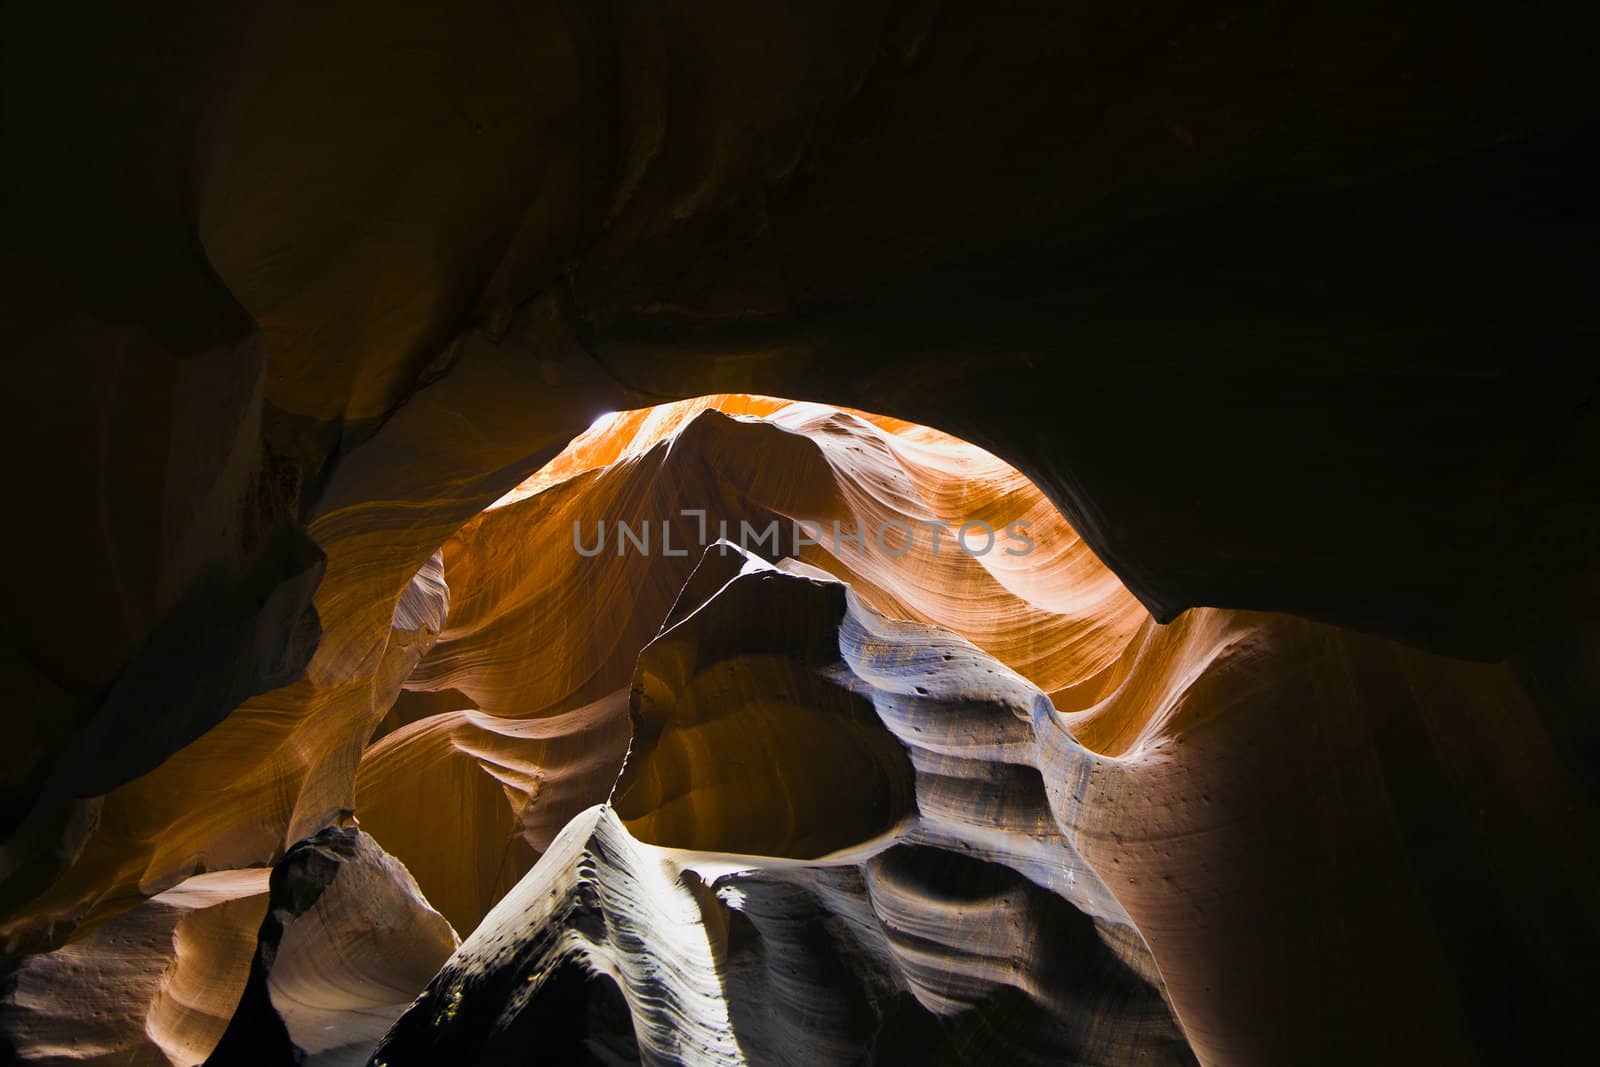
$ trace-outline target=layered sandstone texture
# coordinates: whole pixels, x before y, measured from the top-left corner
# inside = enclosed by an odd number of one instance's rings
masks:
[[[0,39],[0,321],[8,355],[0,680],[10,701],[0,759],[0,1054],[49,1063],[632,1062],[1581,1062],[1599,933],[1600,383],[1593,290],[1600,85],[1585,11],[1309,3],[1284,8],[925,2],[498,4],[469,0],[446,11],[406,5],[41,5],[9,12]],[[929,524],[1028,522],[1031,553],[934,551]]]
[[[1469,883],[1478,905],[1521,916],[1500,945],[1513,958],[1559,960],[1575,939],[1549,926],[1548,899],[1590,900],[1595,862],[1582,779],[1562,763],[1557,732],[1501,735],[1502,715],[1566,722],[1579,681],[1559,659],[1517,667],[1471,663],[1283,615],[1194,608],[1165,626],[1153,619],[1027,478],[986,451],[933,429],[870,413],[747,395],[721,395],[606,415],[430,553],[398,593],[350,624],[353,677],[319,684],[309,676],[249,701],[154,771],[101,797],[62,876],[7,922],[22,956],[0,1022],[21,1057],[42,1062],[362,1063],[500,1062],[533,1049],[555,1061],[729,1063],[974,1062],[1274,1062],[1316,1031],[1331,1056],[1379,1041],[1396,1054],[1471,1059],[1483,988],[1464,983],[1438,917]],[[1549,1010],[1576,1010],[1580,992],[1551,973],[1530,978]],[[84,998],[106,1003],[104,1034],[70,1025]]]

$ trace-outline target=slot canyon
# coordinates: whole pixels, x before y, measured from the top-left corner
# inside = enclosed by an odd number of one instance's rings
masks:
[[[553,1065],[1124,1065],[1581,1064],[1597,1057],[1587,1018],[1600,987],[1600,289],[1600,79],[1590,15],[1569,6],[979,3],[944,0],[208,4],[7,6],[0,42],[0,270],[12,518],[3,524],[5,742],[0,757],[0,1061],[63,1067]]]

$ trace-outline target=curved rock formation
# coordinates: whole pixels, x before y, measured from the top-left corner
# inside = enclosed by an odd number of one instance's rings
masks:
[[[1054,692],[1109,664],[1146,615],[1026,477],[982,450],[931,430],[822,407],[739,396],[705,399],[612,418],[451,538],[443,550],[453,598],[450,620],[435,649],[405,683],[408,688],[453,687],[495,714],[522,716],[592,700],[627,684],[638,649],[654,634],[707,544],[721,537],[741,540],[747,549],[796,558],[845,579],[885,609],[910,618],[934,620],[969,637]],[[997,537],[970,530],[971,553],[956,543],[960,525],[985,521]],[[1028,524],[1029,544],[1004,537],[1013,522]]]
[[[525,983],[556,982],[555,999],[575,997],[571,965],[618,980],[643,1050],[669,1062],[843,1062],[883,1041],[885,997],[910,989],[941,1022],[894,1022],[891,1062],[911,1047],[960,1062],[975,1027],[994,1043],[988,1011],[1005,1011],[1008,1054],[1021,1062],[1119,1062],[1118,1042],[1085,1050],[1075,1040],[1119,1028],[1072,998],[1115,987],[1103,971],[1060,976],[1061,956],[1036,957],[999,934],[1000,898],[1025,886],[1023,931],[1053,909],[1099,930],[1103,948],[1164,992],[1192,1050],[1205,1063],[1280,1063],[1306,1055],[1306,1034],[1317,1033],[1316,1061],[1350,1062],[1381,1046],[1385,1056],[1467,1060],[1517,1047],[1490,1012],[1501,978],[1462,963],[1483,946],[1478,922],[1438,922],[1468,885],[1474,913],[1496,924],[1495,955],[1541,991],[1539,1009],[1517,1000],[1545,1048],[1567,1047],[1558,1022],[1584,995],[1565,976],[1593,933],[1554,920],[1544,894],[1582,900],[1600,858],[1580,786],[1541,736],[1497,737],[1496,716],[1534,699],[1508,670],[1449,660],[1279,616],[1194,611],[1169,628],[1149,623],[1118,659],[1056,706],[1035,687],[951,632],[887,618],[815,578],[720,562],[713,553],[687,587],[713,590],[705,606],[686,607],[641,656],[634,694],[635,743],[609,812],[574,825],[567,852],[536,867],[388,1040],[386,1056],[475,1055],[513,1046],[546,1011]],[[769,971],[796,967],[833,995],[863,986],[884,991],[820,1013],[861,1027],[842,1035],[784,1022],[784,1011],[812,1010],[816,985],[750,994],[727,917],[708,903],[746,898],[746,878],[778,896],[751,906],[768,920],[875,927],[887,945],[845,980],[813,936],[792,947],[765,924],[746,932]],[[773,696],[802,677],[858,695],[896,742],[868,772],[875,745],[857,741],[849,759],[816,757],[853,719],[814,695],[792,707]],[[652,891],[618,870],[642,840],[677,848],[672,870],[700,870]],[[850,791],[893,779],[896,754],[915,768],[915,818],[883,799],[850,801]],[[997,979],[1027,991],[1044,1014],[982,1006],[982,993],[951,994],[967,973],[980,991]],[[696,923],[697,962],[677,958],[671,928]],[[1505,850],[1504,841],[1536,824],[1548,842],[1535,853]],[[1167,1038],[1132,1022],[1130,1045],[1146,1056]],[[768,638],[795,628],[833,640],[833,669],[807,637]],[[689,920],[652,910],[661,894],[695,906]],[[465,993],[483,1000],[442,1019],[440,1003]],[[1066,983],[1047,996],[1033,966]],[[726,1005],[730,1021],[701,1003],[709,990]],[[749,648],[788,647],[776,663]],[[1543,785],[1506,797],[1524,779]],[[807,739],[786,742],[785,721]]]
[[[207,1065],[303,1063],[328,1067],[366,1062],[373,1045],[460,942],[449,923],[429,906],[404,868],[357,828],[334,826],[321,831],[291,848],[272,870],[266,908],[244,988],[226,1029],[205,1061]]]
[[[472,710],[437,713],[389,734],[366,752],[356,779],[355,802],[365,828],[406,865],[429,899],[458,929],[471,930],[532,864],[570,818],[608,794],[630,742],[625,689],[571,711],[530,719],[507,719]]]
[[[1396,1056],[1461,1058],[1514,1047],[1486,1009],[1498,994],[1492,975],[1462,967],[1477,927],[1450,919],[1449,900],[1470,884],[1477,909],[1501,922],[1497,952],[1507,967],[1539,970],[1539,1020],[1577,1009],[1564,967],[1593,931],[1550,928],[1547,893],[1582,901],[1600,860],[1583,785],[1539,732],[1506,744],[1493,724],[1510,709],[1564,739],[1585,686],[1558,651],[1521,667],[1470,665],[1284,616],[1194,610],[1166,627],[1147,617],[1026,479],[976,446],[895,419],[755,397],[726,396],[607,416],[435,550],[385,610],[386,640],[344,643],[353,680],[320,686],[313,675],[249,703],[153,774],[93,802],[100,815],[72,866],[12,934],[50,937],[52,917],[88,919],[71,945],[21,961],[3,1028],[25,1059],[58,1055],[61,1001],[47,989],[86,960],[114,1022],[67,1053],[240,1062],[361,1062],[418,989],[430,986],[375,1054],[386,1063],[505,1054],[544,1040],[588,1057],[697,1062],[967,1062],[981,1046],[1021,1062],[1283,1063],[1320,1032],[1320,1058],[1356,1060],[1377,1043]],[[114,930],[160,931],[174,943],[219,906],[188,903],[208,874],[124,911],[127,893],[184,866],[271,862],[302,821],[329,807],[359,811],[370,834],[325,828],[286,851],[252,963],[241,926],[222,957],[108,947]],[[1028,553],[933,548],[937,523],[1027,521]],[[767,530],[778,566],[712,535]],[[1507,854],[1499,842],[1540,826],[1537,852]],[[447,919],[473,936],[430,985],[456,940]],[[1317,997],[1301,992],[1312,959]],[[614,534],[592,551],[602,519]]]
[[[321,678],[312,670],[289,685],[245,702],[218,725],[146,775],[83,805],[89,810],[60,874],[48,890],[8,915],[1,927],[12,951],[39,947],[68,934],[76,923],[128,905],[132,897],[157,893],[195,871],[270,863],[283,849],[350,809],[354,775],[366,740],[392,704],[401,683],[433,641],[448,602],[435,559],[415,573],[406,590],[385,606],[376,631],[363,643],[353,678]]]
[[[1298,4],[1233,8],[818,0],[801,11],[721,4],[459,4],[440,10],[356,2],[308,15],[290,5],[37,5],[8,13],[0,49],[0,322],[8,356],[0,684],[9,698],[0,769],[0,1032],[31,1059],[361,1058],[460,932],[469,942],[386,1047],[477,1042],[485,1056],[520,1060],[536,1042],[595,1059],[1118,1059],[1190,1055],[1204,1063],[1579,1062],[1598,928],[1600,427],[1591,251],[1600,240],[1600,85],[1585,11]],[[723,533],[803,518],[861,526],[1026,519],[1039,537],[1027,557],[745,543],[779,569],[697,551]],[[247,945],[260,874],[320,857],[366,874],[272,913]],[[651,523],[654,553],[575,552],[571,523]],[[355,951],[373,906],[416,927]]]
[[[208,1056],[226,1029],[245,986],[256,941],[256,931],[267,908],[268,870],[243,868],[197,875],[109,920],[75,942],[53,952],[27,957],[5,981],[8,990],[0,1007],[0,1031],[17,1061],[43,1065],[96,1064],[196,1064]]]
[[[647,842],[694,850],[805,859],[827,855],[891,831],[911,810],[913,770],[906,755],[873,715],[871,702],[844,679],[829,679],[826,671],[839,657],[828,638],[843,607],[843,587],[836,582],[747,571],[729,581],[712,600],[660,634],[640,655],[631,701],[632,745],[611,803],[631,834]],[[796,776],[793,771],[804,766],[827,768],[827,774]]]
[[[807,564],[844,577],[884,609],[918,619],[939,618],[1054,689],[1072,684],[1109,663],[1145,614],[1027,480],[986,452],[942,434],[890,419],[748,396],[721,396],[610,416],[449,540],[442,552],[451,595],[449,622],[404,686],[412,693],[439,691],[459,705],[387,736],[364,758],[355,802],[369,830],[408,865],[437,907],[470,929],[574,814],[608,796],[629,741],[623,707],[640,650],[695,587],[701,542],[722,532],[796,550]],[[974,556],[956,544],[957,526],[971,518],[1004,530],[1010,521],[1028,522],[1033,551],[1021,557],[973,538]],[[796,519],[822,525],[810,534],[825,543],[794,548]],[[619,541],[618,524],[653,542]],[[888,522],[905,526],[877,540]]]

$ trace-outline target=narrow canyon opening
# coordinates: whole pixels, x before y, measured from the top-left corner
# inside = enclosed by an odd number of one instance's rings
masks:
[[[312,665],[291,683],[252,698],[155,768],[100,796],[59,878],[6,921],[12,942],[39,946],[13,969],[0,1019],[19,1056],[37,1061],[64,1044],[190,1063],[501,1062],[541,1032],[582,1062],[800,1063],[991,1053],[1006,1062],[1185,1063],[1267,1058],[1334,1008],[1287,995],[1283,980],[1308,953],[1341,989],[1369,982],[1368,966],[1330,942],[1329,914],[1360,924],[1364,948],[1426,1000],[1447,995],[1422,977],[1438,964],[1419,896],[1390,892],[1435,845],[1392,828],[1529,779],[1556,783],[1531,803],[1551,836],[1578,817],[1551,747],[1500,744],[1499,715],[1542,698],[1503,664],[1475,664],[1290,615],[1196,607],[1160,625],[1028,477],[986,450],[930,427],[855,409],[748,394],[720,394],[605,414],[411,561],[356,532],[317,594],[325,630]],[[1444,832],[1451,848],[1480,849],[1517,818],[1487,809]],[[422,530],[453,506],[444,496],[416,512]],[[74,1005],[85,998],[106,1008],[86,1030]],[[1506,871],[1489,865],[1477,877],[1504,890]],[[385,579],[404,584],[373,604]]]
[[[1116,1054],[1185,1061],[1191,1056],[1150,951],[1114,889],[1079,848],[1072,803],[1057,787],[1103,758],[1076,741],[1072,724],[1118,738],[1159,730],[1160,703],[1107,706],[1153,620],[1027,477],[983,449],[928,427],[852,409],[725,393],[599,417],[558,455],[453,534],[424,571],[441,573],[444,624],[399,690],[406,711],[368,751],[356,776],[360,822],[468,938],[459,956],[385,1042],[385,1058],[497,1048],[509,1019],[540,1009],[543,995],[471,993],[501,1018],[402,1032],[489,976],[611,975],[599,986],[552,979],[554,989],[621,989],[639,1046],[654,1056],[774,1061],[807,1047],[831,1061],[854,1047],[926,1047],[985,1040],[1025,1057],[1082,1052],[1080,1026],[1115,999]],[[798,980],[825,993],[824,1022],[789,1002]],[[687,1008],[707,982],[723,1007],[709,1016]],[[442,851],[443,810],[458,829]]]
[[[358,772],[355,809],[369,832],[412,871],[427,894],[461,928],[471,929],[573,815],[612,796],[629,831],[650,843],[769,857],[813,857],[885,835],[913,809],[911,763],[844,662],[837,637],[849,594],[884,618],[927,627],[926,648],[955,642],[908,692],[912,698],[947,699],[940,675],[981,659],[984,679],[1001,677],[1089,704],[1149,616],[1028,479],[992,454],[937,430],[870,413],[758,396],[722,394],[602,416],[551,460],[453,534],[424,572],[439,585],[443,626],[405,680]],[[772,567],[768,580],[735,582],[743,568]],[[473,832],[449,834],[440,810]]]

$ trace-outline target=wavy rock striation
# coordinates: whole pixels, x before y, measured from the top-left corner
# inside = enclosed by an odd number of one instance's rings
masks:
[[[363,760],[355,798],[365,826],[412,870],[430,899],[465,930],[524,872],[569,817],[609,795],[630,736],[624,709],[639,650],[657,633],[699,560],[698,542],[724,531],[795,549],[804,565],[848,579],[877,605],[909,618],[939,618],[1053,688],[1070,685],[1111,662],[1145,614],[1024,477],[986,452],[942,434],[890,419],[758,397],[722,396],[610,416],[449,540],[441,551],[450,587],[450,616],[435,645],[404,683],[406,697],[440,698],[435,714],[386,734]],[[973,556],[954,543],[955,527],[973,517],[1001,530],[1013,521],[1028,523],[1035,549],[1027,556],[1007,556],[999,545]],[[821,544],[794,546],[794,520],[814,521]],[[875,532],[899,522],[914,535],[881,550]],[[652,537],[648,551],[630,540],[617,552],[616,526]],[[606,529],[606,550],[590,557],[577,551]],[[947,525],[938,546],[928,521]],[[805,741],[803,726],[788,743]]]
[[[556,1011],[549,1004],[577,997],[592,1016],[565,1035],[576,1048],[609,1048],[626,1039],[628,1028],[602,1025],[620,995],[640,1051],[649,1062],[857,1063],[866,1049],[873,1062],[960,1062],[982,1048],[1008,1062],[1189,1062],[1187,1047],[1165,1001],[1154,962],[1115,898],[1054,824],[1025,710],[1045,696],[970,644],[949,632],[902,622],[892,646],[880,635],[890,624],[832,578],[786,573],[721,545],[710,551],[672,612],[673,621],[642,653],[633,689],[634,744],[611,806],[585,813],[494,911],[378,1051],[384,1063],[429,1062],[429,1057],[489,1058],[514,1047]],[[885,689],[857,673],[864,656]]]
[[[295,845],[272,870],[265,918],[261,924],[247,981],[227,1029],[205,1062],[209,1065],[302,1063],[330,1067],[365,1063],[373,1045],[460,942],[449,923],[429,906],[404,868],[356,827],[330,827]]]
[[[393,702],[402,682],[433,642],[449,601],[436,557],[424,564],[394,601],[387,603],[375,636],[368,635],[354,678],[327,680],[310,671],[290,684],[243,703],[218,725],[144,776],[85,804],[92,811],[66,869],[44,893],[8,915],[0,927],[12,951],[46,947],[86,918],[94,919],[179,882],[193,871],[270,864],[290,845],[351,810],[355,772],[366,741]]]
[[[0,522],[0,939],[17,1048],[66,1055],[59,1041],[75,998],[99,1013],[65,1036],[131,1058],[198,1054],[238,977],[236,922],[252,897],[194,880],[272,868],[359,809],[465,934],[568,825],[611,794],[633,727],[629,705],[653,732],[629,768],[628,816],[641,835],[760,850],[742,860],[801,888],[752,896],[746,947],[846,914],[918,926],[929,895],[1025,898],[1045,942],[1078,922],[1059,910],[1094,872],[1099,923],[1137,928],[1197,1059],[1208,1063],[1591,1062],[1592,961],[1600,954],[1600,333],[1592,250],[1600,244],[1600,70],[1586,6],[815,2],[11,5],[0,37],[0,337],[5,338],[8,522]],[[556,552],[562,519],[964,518],[993,509],[1071,521],[1024,565],[786,547],[803,577],[846,581],[839,671],[818,678],[815,647],[739,653],[726,675],[682,642],[716,589],[682,591],[696,557],[586,561]],[[937,973],[992,976],[994,964],[927,937],[895,967],[803,947],[847,942],[797,934],[777,971],[736,958],[772,1027],[692,1002],[765,1055],[920,1033],[950,1005],[916,992],[864,1001],[828,975],[937,986]],[[1072,1016],[1048,964],[1001,992],[1019,1024],[980,1008],[968,1042],[902,1045],[979,1058],[996,1042],[1070,1043],[1048,1021]],[[631,1035],[625,1001],[561,969],[540,995],[536,1034],[576,1020],[604,1059],[666,1045]],[[605,843],[615,915],[662,930],[631,886],[660,883],[649,846],[602,819],[577,836]],[[819,896],[813,875],[841,839],[920,830],[878,862],[880,888]],[[350,1000],[352,1027],[426,967],[396,943],[403,983]],[[602,412],[716,394],[714,401],[615,417],[560,454]],[[791,1006],[867,1002],[842,1030]],[[826,791],[803,752],[862,775]],[[783,820],[768,832],[726,807],[735,797]],[[977,839],[993,855],[976,869],[942,858]],[[992,451],[1008,468],[903,418]]]
[[[0,1030],[18,1062],[59,1067],[70,1065],[193,1065],[207,1058],[227,1027],[247,981],[257,931],[267,907],[268,870],[244,869],[197,875],[113,917],[73,943],[55,951],[26,957],[6,979],[7,992],[0,1004]]]
[[[511,1049],[555,1003],[583,1003],[587,1021],[563,1039],[609,1047],[626,1038],[625,1005],[642,1052],[663,1062],[854,1062],[847,1049],[970,1059],[974,1034],[1020,1061],[1108,1062],[1166,1047],[1208,1063],[1349,1062],[1380,1046],[1386,1056],[1467,1059],[1516,1045],[1490,1012],[1498,980],[1463,963],[1483,946],[1478,923],[1450,912],[1463,887],[1498,930],[1491,952],[1541,991],[1538,1009],[1517,997],[1523,1017],[1543,1019],[1539,1047],[1568,1048],[1557,1019],[1579,1008],[1569,966],[1595,933],[1550,911],[1545,894],[1583,900],[1599,857],[1581,784],[1539,733],[1507,741],[1494,725],[1509,706],[1532,720],[1552,710],[1508,668],[1465,663],[1281,616],[1197,610],[1169,627],[1147,623],[1115,661],[1055,701],[953,632],[887,617],[802,563],[778,569],[716,549],[703,562],[639,663],[632,694],[635,743],[612,802],[531,872],[386,1041],[398,1063],[417,1049]],[[1152,1008],[1085,1007],[1082,998],[1119,986],[1092,960],[1111,958],[1149,984]],[[1026,993],[1028,1008],[983,1006],[996,984]],[[668,881],[636,850],[644,844],[671,850]],[[761,985],[741,950],[763,959],[764,974],[805,976]],[[913,806],[896,790],[904,760],[913,768]],[[919,1008],[904,1017],[889,1004],[909,991]],[[1057,933],[1041,956],[1036,923]],[[830,1033],[815,1018],[854,1020]],[[698,955],[677,957],[680,934]]]
[[[183,1063],[519,1062],[533,1051],[559,1062],[1014,1062],[1262,1064],[1388,1060],[1488,1061],[1581,1053],[1582,969],[1600,945],[1591,907],[1600,876],[1592,778],[1571,755],[1592,741],[1592,642],[1583,634],[1542,642],[1511,663],[1474,664],[1285,615],[1196,608],[1158,625],[1024,476],[979,447],[890,417],[738,394],[608,415],[528,478],[512,459],[424,516],[330,499],[321,645],[300,679],[250,700],[148,774],[79,804],[84,819],[63,873],[4,924],[16,961],[0,1026],[21,1057]],[[934,549],[936,527],[1028,522],[1029,554]],[[94,1028],[72,1030],[68,1006],[77,991],[101,1013]],[[432,454],[414,450],[422,470],[466,470],[464,457]],[[899,523],[909,536],[879,545],[873,532]],[[390,443],[407,440],[403,414],[384,427]],[[498,503],[465,518],[490,485]]]

